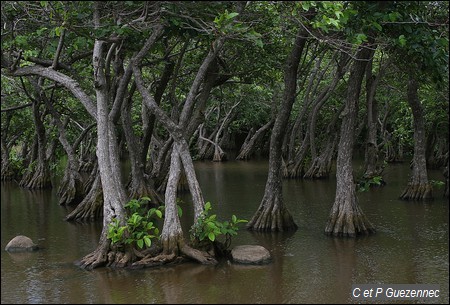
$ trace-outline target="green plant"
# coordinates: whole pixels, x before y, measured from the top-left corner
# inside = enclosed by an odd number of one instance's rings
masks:
[[[369,191],[370,187],[376,186],[380,186],[384,184],[382,176],[375,176],[373,177],[368,179],[364,179],[364,178],[358,182],[357,187],[358,185],[358,191],[361,192]]]
[[[108,226],[108,233],[107,238],[111,240],[112,244],[116,244],[120,248],[128,244],[139,247],[141,250],[144,246],[150,247],[152,243],[152,239],[159,235],[159,229],[154,225],[155,216],[162,219],[164,207],[153,208],[147,209],[146,205],[150,202],[150,198],[146,197],[141,197],[143,198],[130,200],[125,206],[128,216],[126,220],[126,224],[122,226],[117,218],[113,218],[111,222]]]
[[[432,187],[440,188],[444,186],[445,184],[445,182],[444,181],[436,180],[429,180],[429,184],[430,183]]]
[[[239,228],[237,224],[246,222],[248,221],[243,219],[239,219],[233,214],[230,221],[221,222],[217,220],[217,214],[210,214],[211,210],[212,210],[211,203],[207,202],[204,207],[204,210],[201,215],[198,219],[196,223],[192,226],[190,232],[192,241],[196,241],[200,242],[205,241],[215,242],[219,236],[224,235],[226,239],[225,243],[227,248],[231,241],[231,237],[236,235]]]

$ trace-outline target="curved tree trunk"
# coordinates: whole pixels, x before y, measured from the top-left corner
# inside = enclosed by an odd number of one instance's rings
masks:
[[[105,265],[111,265],[122,267],[133,262],[134,257],[132,249],[127,248],[125,253],[115,251],[107,237],[108,226],[114,219],[118,219],[120,225],[125,225],[125,213],[124,206],[127,201],[126,193],[121,178],[119,151],[115,130],[115,123],[118,119],[127,88],[132,76],[132,64],[139,64],[163,32],[163,25],[157,24],[153,29],[151,36],[146,40],[141,50],[132,59],[125,71],[116,71],[118,86],[112,86],[107,75],[109,68],[108,55],[105,59],[105,41],[95,40],[93,52],[94,84],[97,103],[96,115],[97,121],[97,158],[103,193],[103,227],[97,249],[83,258],[80,263],[81,268],[90,269]],[[95,28],[101,27],[100,18],[101,2],[93,2],[93,19]],[[122,67],[124,61],[119,57],[115,66]],[[117,44],[113,43],[110,48],[109,54],[116,50]],[[109,108],[109,102],[114,95],[114,103]]]
[[[274,119],[272,119],[257,130],[249,140],[244,142],[237,157],[236,156],[236,160],[248,160],[252,156],[254,152],[257,147],[257,145],[266,133],[274,123]]]
[[[67,117],[64,123],[61,120],[61,116],[54,108],[51,100],[46,97],[45,93],[40,94],[45,101],[47,108],[53,117],[53,121],[59,132],[59,140],[63,147],[68,157],[68,160],[63,178],[58,188],[57,194],[60,205],[79,203],[82,199],[84,194],[82,177],[78,171],[79,165],[78,159],[76,158],[75,151],[69,142],[66,135],[66,128],[69,118]]]
[[[412,110],[414,123],[414,152],[412,168],[412,175],[407,186],[399,198],[405,200],[425,200],[432,199],[432,187],[428,180],[427,171],[425,151],[426,149],[426,142],[423,111],[422,106],[419,100],[418,91],[418,83],[412,71],[410,71],[408,85],[408,90],[407,94],[408,98],[408,102]]]
[[[337,182],[335,198],[324,233],[337,236],[346,236],[353,237],[357,235],[367,235],[375,232],[374,227],[366,218],[358,204],[354,182],[352,161],[355,129],[358,110],[358,102],[360,94],[361,86],[367,61],[371,58],[374,53],[374,49],[369,46],[361,46],[356,57],[349,77],[346,102],[346,107],[344,111],[339,144],[338,149],[336,176]]]
[[[284,133],[288,123],[289,118],[295,98],[297,83],[297,75],[300,58],[306,42],[306,32],[301,28],[297,33],[292,50],[287,60],[285,70],[285,87],[282,102],[276,118],[272,132],[270,143],[269,168],[268,178],[266,183],[264,196],[257,211],[247,225],[247,229],[258,231],[278,231],[293,230],[297,229],[297,225],[295,224],[291,215],[283,203],[282,184],[282,145]]]

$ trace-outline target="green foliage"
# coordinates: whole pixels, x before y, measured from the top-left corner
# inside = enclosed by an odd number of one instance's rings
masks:
[[[444,181],[436,180],[429,180],[429,183],[433,186],[431,187],[441,188],[445,186],[445,182]]]
[[[207,202],[201,215],[198,219],[196,223],[192,226],[190,232],[192,241],[200,241],[208,240],[211,242],[215,242],[219,236],[223,235],[229,238],[229,237],[237,235],[238,224],[247,222],[248,221],[243,219],[239,219],[233,214],[230,221],[221,222],[217,220],[217,214],[210,214],[211,210],[212,210],[211,203]]]
[[[23,159],[14,148],[10,152],[9,157],[9,161],[12,168],[14,172],[18,174],[18,176],[22,176],[24,174],[25,170],[25,169],[23,165],[24,160]]]
[[[119,248],[129,244],[136,246],[141,249],[145,246],[150,247],[153,239],[159,235],[159,229],[154,225],[155,216],[161,219],[163,216],[163,206],[156,208],[147,209],[146,205],[150,202],[150,198],[146,197],[141,197],[143,198],[130,200],[125,206],[128,215],[125,225],[121,225],[119,220],[117,218],[113,218],[111,222],[108,226],[108,233],[107,238],[111,240],[112,244],[116,244]]]
[[[362,179],[362,180],[358,182],[358,191],[360,192],[364,192],[368,191],[371,187],[376,186],[380,186],[383,184],[383,180],[382,176],[375,176],[369,179]]]

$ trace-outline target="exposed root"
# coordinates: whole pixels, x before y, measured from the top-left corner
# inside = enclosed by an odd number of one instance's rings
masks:
[[[109,253],[108,253],[104,250],[98,247],[95,251],[85,256],[81,261],[76,263],[78,266],[82,268],[87,270],[91,270],[95,268],[101,267],[106,265],[108,261]]]
[[[281,199],[277,196],[272,193],[268,194],[270,195],[265,195],[259,208],[247,225],[247,230],[260,231],[285,231],[296,230],[298,227],[293,220],[292,216],[289,212],[284,206]]]
[[[178,251],[168,252],[159,252],[159,254],[154,252],[147,255],[141,259],[131,264],[131,268],[145,268],[163,265],[168,264],[174,264],[183,262],[187,259],[193,260],[198,262],[202,264],[217,264],[217,260],[212,256],[205,252],[193,248],[186,245],[182,245],[184,246],[179,247],[179,254]]]
[[[195,249],[186,245],[183,245],[180,249],[181,253],[188,257],[189,258],[198,262],[202,264],[216,264],[218,263],[216,259],[212,256],[206,252]]]
[[[415,184],[409,183],[408,185],[400,197],[401,200],[431,200],[433,199],[432,192],[432,188],[431,184],[428,183],[424,184]]]
[[[96,179],[89,192],[83,200],[70,214],[66,216],[66,221],[81,221],[92,220],[100,218],[103,214],[103,193],[101,185],[99,175]]]
[[[337,199],[332,208],[325,231],[326,235],[340,236],[355,237],[359,235],[368,235],[373,234],[376,232],[372,224],[368,220],[358,205],[355,195],[349,195],[355,198],[345,198]]]
[[[302,177],[304,173],[304,169],[303,162],[301,161],[296,161],[294,165],[290,165],[290,167],[286,170],[283,173],[283,178],[294,179],[300,178]]]
[[[78,172],[71,172],[69,168],[67,168],[58,190],[57,194],[59,198],[59,205],[67,205],[79,203],[82,200],[84,193],[82,178]]]
[[[43,189],[50,188],[52,187],[50,174],[48,169],[44,166],[37,166],[36,170],[35,171],[27,172],[22,179],[19,184],[22,188],[23,187],[30,189]]]
[[[4,162],[6,163],[2,163],[1,170],[1,181],[9,181],[13,180],[16,176],[15,170],[10,162]]]
[[[156,207],[164,203],[163,199],[161,197],[151,186],[149,182],[142,182],[140,183],[135,183],[139,185],[133,187],[133,183],[129,183],[131,184],[129,191],[130,192],[129,197],[130,199],[136,198],[149,197],[151,200],[150,204]]]
[[[327,161],[316,158],[310,166],[308,170],[304,175],[303,178],[308,179],[324,179],[329,178],[330,173],[331,169],[331,160],[327,165]]]

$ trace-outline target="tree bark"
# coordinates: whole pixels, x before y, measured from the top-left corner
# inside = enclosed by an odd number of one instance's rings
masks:
[[[100,219],[103,214],[103,193],[100,179],[100,175],[97,168],[95,170],[96,174],[91,175],[95,177],[93,182],[90,186],[90,189],[86,192],[87,194],[71,213],[68,214],[65,219],[67,221],[78,221],[82,222],[95,220]]]
[[[297,83],[297,74],[301,55],[306,42],[306,32],[301,28],[297,33],[292,50],[287,60],[284,75],[285,87],[282,102],[276,118],[272,132],[270,143],[269,168],[268,178],[266,183],[264,196],[257,211],[247,225],[247,229],[258,231],[275,231],[296,230],[297,226],[294,222],[292,216],[284,205],[282,191],[282,145],[284,133],[288,123],[289,118],[295,98]]]
[[[14,179],[16,175],[15,171],[12,165],[10,158],[10,148],[7,143],[7,137],[9,132],[9,128],[12,116],[11,114],[7,114],[6,117],[4,127],[1,134],[1,181],[9,181]]]
[[[377,87],[386,65],[380,65],[378,75],[373,75],[372,72],[373,60],[370,60],[366,69],[366,94],[367,116],[367,135],[365,155],[365,170],[362,179],[367,181],[381,175],[383,170],[383,166],[379,164],[379,156],[377,140],[378,112],[378,108],[377,101],[375,97]],[[386,183],[382,180],[382,186]],[[374,184],[368,184],[371,186]]]
[[[411,70],[409,73],[409,79],[407,89],[407,98],[413,114],[414,128],[414,152],[412,168],[412,175],[408,184],[399,198],[405,200],[428,200],[433,198],[432,193],[432,187],[428,180],[427,171],[425,151],[426,151],[426,142],[424,122],[423,109],[418,96],[418,83]]]
[[[362,82],[367,62],[375,52],[370,46],[361,46],[357,54],[357,58],[354,62],[349,76],[346,103],[346,107],[343,114],[337,160],[336,177],[337,181],[335,198],[325,230],[326,234],[337,236],[346,236],[353,237],[359,235],[366,235],[374,233],[375,229],[365,216],[358,204],[354,182],[352,161],[355,129],[358,110],[358,104]]]
[[[236,156],[236,160],[248,160],[252,156],[254,152],[257,147],[257,145],[262,138],[274,123],[274,119],[272,119],[257,130],[249,140],[244,142],[237,157]]]
[[[63,123],[59,114],[54,108],[51,101],[43,93],[42,96],[51,115],[52,115],[54,123],[58,129],[59,133],[59,140],[63,147],[68,157],[68,160],[63,178],[58,188],[58,192],[57,192],[59,204],[64,205],[76,204],[80,202],[84,195],[82,177],[78,171],[79,167],[79,163],[76,157],[74,149],[67,139],[65,125],[67,127],[68,119]]]
[[[143,163],[143,159],[139,157],[140,153],[139,147],[143,147],[144,143],[139,143],[137,136],[135,135],[132,127],[131,110],[133,94],[135,90],[135,84],[133,84],[128,97],[122,107],[122,124],[126,140],[131,169],[131,176],[129,184],[129,199],[138,199],[145,196],[150,198],[153,205],[157,206],[163,202],[160,197],[153,188],[150,180],[145,173],[145,163]]]
[[[52,187],[51,178],[47,162],[45,150],[46,146],[46,136],[45,127],[42,121],[40,112],[39,107],[40,102],[38,100],[34,100],[32,110],[33,108],[33,116],[36,129],[37,149],[37,157],[35,160],[34,167],[31,163],[32,168],[27,169],[29,170],[24,176],[20,182],[20,186],[30,189],[44,189]]]
[[[449,160],[448,153],[447,151],[447,155],[446,159],[447,159],[446,165],[444,169],[443,174],[445,178],[444,196],[445,198],[449,198]]]

